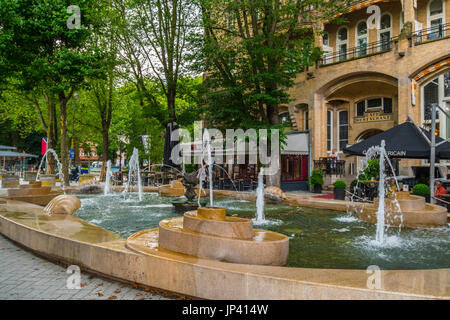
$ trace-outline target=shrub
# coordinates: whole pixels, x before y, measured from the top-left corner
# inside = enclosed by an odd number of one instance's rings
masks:
[[[376,179],[374,180],[379,180],[379,159],[371,159],[368,161],[368,165],[362,172],[357,179],[362,180],[369,180],[372,178]]]
[[[314,170],[313,170],[311,175],[308,180],[308,182],[311,186],[318,185],[324,185],[323,174],[321,170],[316,169]]]
[[[355,179],[350,183],[350,187],[353,188],[357,185],[358,181],[359,180]]]
[[[422,184],[418,184],[414,186],[412,190],[412,194],[419,195],[430,195],[430,189],[428,185]]]
[[[335,190],[336,189],[346,189],[346,182],[342,180],[336,180],[333,185],[334,185]]]

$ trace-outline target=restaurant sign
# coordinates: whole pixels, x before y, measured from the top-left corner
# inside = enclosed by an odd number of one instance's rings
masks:
[[[380,121],[392,121],[392,114],[381,114],[381,112],[377,111],[379,112],[366,112],[363,117],[355,117],[354,122],[355,120],[355,123],[377,122]]]

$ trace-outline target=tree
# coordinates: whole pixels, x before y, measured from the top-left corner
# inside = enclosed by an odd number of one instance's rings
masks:
[[[279,117],[279,105],[290,103],[290,97],[287,90],[294,85],[294,79],[299,72],[312,65],[320,58],[321,50],[314,47],[315,26],[321,21],[328,20],[345,7],[345,1],[340,2],[321,0],[198,0],[202,16],[202,23],[204,30],[204,36],[197,39],[197,43],[203,50],[196,52],[194,67],[206,73],[209,92],[206,96],[208,103],[205,110],[206,117],[214,125],[231,128],[243,127],[264,128],[282,128]],[[270,177],[270,184],[280,185],[280,169],[275,176]]]
[[[145,85],[145,78],[158,80],[161,89],[165,96],[169,117],[166,122],[176,121],[176,97],[178,81],[184,71],[184,55],[187,49],[186,43],[190,33],[195,32],[195,20],[197,15],[193,13],[195,8],[190,0],[135,0],[131,1],[115,0],[115,5],[122,16],[122,32],[119,37],[122,49],[125,54],[130,68],[134,74],[138,91],[142,91],[152,106],[157,108],[158,104],[155,97],[150,94]]]
[[[72,1],[66,0],[51,1],[23,0],[5,0],[0,3],[0,68],[0,72],[4,75],[2,82],[13,82],[18,89],[29,93],[43,88],[48,94],[49,113],[54,111],[53,104],[57,102],[60,110],[59,119],[61,134],[61,159],[65,186],[68,185],[68,167],[69,159],[68,150],[67,103],[72,97],[76,89],[83,85],[87,78],[100,78],[104,76],[103,64],[105,57],[92,38],[95,32],[100,30],[100,25],[104,3],[92,0],[79,0],[76,6],[72,6]],[[56,113],[52,113],[49,118],[53,119]]]

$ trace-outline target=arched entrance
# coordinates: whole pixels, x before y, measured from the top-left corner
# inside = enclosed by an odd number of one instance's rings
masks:
[[[377,129],[370,129],[361,133],[356,139],[356,143],[358,143],[367,139],[373,136],[382,132],[383,132],[383,130]]]

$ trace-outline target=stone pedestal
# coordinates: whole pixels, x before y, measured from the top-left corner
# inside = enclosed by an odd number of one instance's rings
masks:
[[[266,230],[252,229],[252,220],[236,217],[227,217],[224,208],[212,208],[202,207],[195,211],[186,212],[183,218],[166,219],[160,222],[158,243],[159,247],[170,251],[202,258],[206,258],[235,263],[278,266],[287,264],[289,249],[289,238],[282,234]],[[129,241],[135,241],[137,237],[145,237],[145,232],[141,232],[130,237]]]
[[[24,174],[23,180],[29,182],[34,181],[36,180],[37,172],[38,171],[25,171]]]
[[[1,178],[2,183],[2,185],[1,183],[2,188],[14,188],[19,186],[20,185],[20,181],[19,176],[17,176],[9,174],[5,173],[7,174],[2,174],[2,180]]]
[[[55,186],[56,180],[56,175],[54,174],[41,174],[39,177],[40,183],[41,181],[42,186]]]

